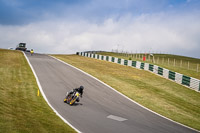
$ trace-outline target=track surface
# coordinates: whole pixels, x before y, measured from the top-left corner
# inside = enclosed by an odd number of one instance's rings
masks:
[[[46,55],[39,54],[35,54],[31,57],[27,52],[26,54],[36,73],[39,79],[40,83],[47,98],[51,105],[56,109],[59,114],[80,131],[86,133],[151,133],[191,133],[196,131],[194,131],[165,119],[153,113],[148,111],[134,103],[120,95],[98,81],[77,70],[58,61]],[[85,88],[83,96],[79,103],[74,106],[70,106],[64,103],[63,100],[67,91],[79,86],[83,85]]]

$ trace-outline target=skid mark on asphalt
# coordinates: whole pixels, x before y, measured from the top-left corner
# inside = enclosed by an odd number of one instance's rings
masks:
[[[110,115],[108,116],[106,117],[110,119],[111,119],[122,122],[123,121],[128,120],[126,119],[118,116]]]

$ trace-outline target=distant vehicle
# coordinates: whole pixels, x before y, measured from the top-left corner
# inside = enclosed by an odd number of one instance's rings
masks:
[[[26,51],[27,47],[26,49],[26,43],[20,43],[16,46],[16,50],[19,50]]]
[[[7,48],[10,50],[13,50],[13,48],[11,47]]]

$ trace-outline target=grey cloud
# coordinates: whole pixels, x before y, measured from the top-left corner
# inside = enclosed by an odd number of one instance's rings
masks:
[[[168,14],[164,13],[154,14],[144,14],[137,17],[133,17],[132,15],[127,15],[117,20],[111,17],[99,24],[91,22],[84,20],[76,22],[59,20],[38,22],[22,26],[0,26],[0,41],[1,47],[5,48],[10,47],[14,47],[17,43],[22,42],[27,42],[29,48],[33,48],[36,52],[45,53],[74,53],[78,51],[93,50],[108,50],[117,49],[126,51],[131,52],[147,52],[152,51],[169,53],[178,54],[196,57],[200,57],[198,50],[200,49],[200,38],[199,40],[200,32],[200,19],[199,14],[195,12],[192,14],[186,14],[182,15],[178,14]]]

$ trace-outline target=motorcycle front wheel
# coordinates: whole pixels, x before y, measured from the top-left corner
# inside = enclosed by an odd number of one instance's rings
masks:
[[[70,102],[69,104],[72,105],[75,103],[76,99],[76,97],[74,97]]]

